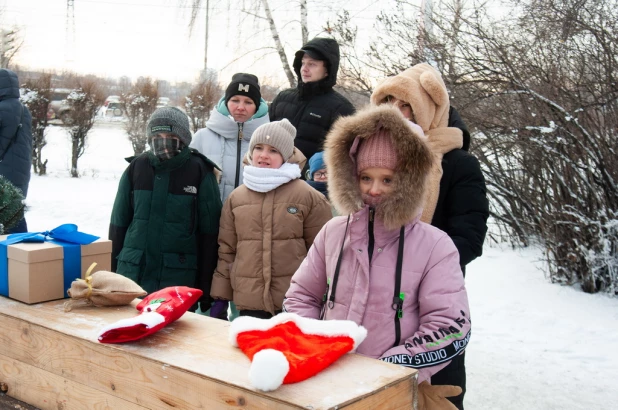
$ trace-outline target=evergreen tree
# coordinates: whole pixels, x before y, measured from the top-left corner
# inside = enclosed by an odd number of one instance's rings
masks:
[[[24,216],[24,209],[25,207],[23,193],[17,188],[7,179],[4,176],[0,175],[0,234],[4,233],[15,226]]]

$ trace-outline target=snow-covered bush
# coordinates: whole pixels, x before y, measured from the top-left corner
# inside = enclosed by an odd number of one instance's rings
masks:
[[[185,99],[185,110],[190,119],[194,132],[205,127],[206,122],[209,118],[211,110],[223,94],[223,92],[216,82],[213,75],[207,78],[202,80],[193,87],[189,95]]]
[[[67,98],[67,103],[71,109],[71,123],[67,130],[71,138],[72,150],[71,176],[75,178],[79,177],[78,166],[78,160],[84,153],[88,134],[95,122],[96,115],[104,100],[104,95],[96,81],[90,80],[79,81],[81,82],[75,90],[71,92]]]
[[[134,86],[127,92],[121,94],[121,100],[125,107],[127,121],[125,124],[125,129],[131,142],[135,156],[143,153],[146,149],[147,141],[146,126],[149,118],[156,109],[159,96],[157,86],[155,82],[149,78],[140,78]]]
[[[19,221],[24,217],[24,198],[22,192],[17,188],[7,179],[4,176],[0,175],[0,235],[5,233],[10,229],[16,226]]]
[[[40,175],[46,175],[47,159],[42,161],[42,150],[47,143],[45,137],[45,133],[48,123],[47,115],[51,92],[51,75],[47,74],[43,74],[36,80],[27,80],[22,89],[22,95],[20,99],[24,105],[28,108],[32,116],[32,126],[33,150],[32,161],[34,172]]]

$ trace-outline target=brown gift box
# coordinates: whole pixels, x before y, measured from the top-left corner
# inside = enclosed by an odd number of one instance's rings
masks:
[[[20,243],[9,245],[7,249],[8,263],[8,281],[9,297],[30,304],[65,298],[63,257],[64,253],[62,246],[49,242],[40,243]],[[103,270],[111,271],[111,259],[112,241],[104,239],[100,239],[88,245],[81,245],[81,277],[84,278],[87,270],[93,262],[98,263],[92,272]],[[5,240],[7,235],[1,235],[0,241]]]

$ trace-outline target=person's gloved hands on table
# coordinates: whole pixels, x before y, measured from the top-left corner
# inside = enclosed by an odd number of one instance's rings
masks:
[[[449,385],[438,385],[434,386],[425,381],[418,385],[418,410],[458,410],[446,397],[454,397],[462,393],[461,387]]]

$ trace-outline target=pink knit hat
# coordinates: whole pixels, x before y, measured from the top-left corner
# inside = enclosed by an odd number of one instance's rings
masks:
[[[366,169],[371,168],[384,168],[394,170],[397,163],[397,153],[393,145],[390,134],[386,129],[380,128],[372,137],[362,140],[359,147],[356,159],[357,163],[357,175]]]

